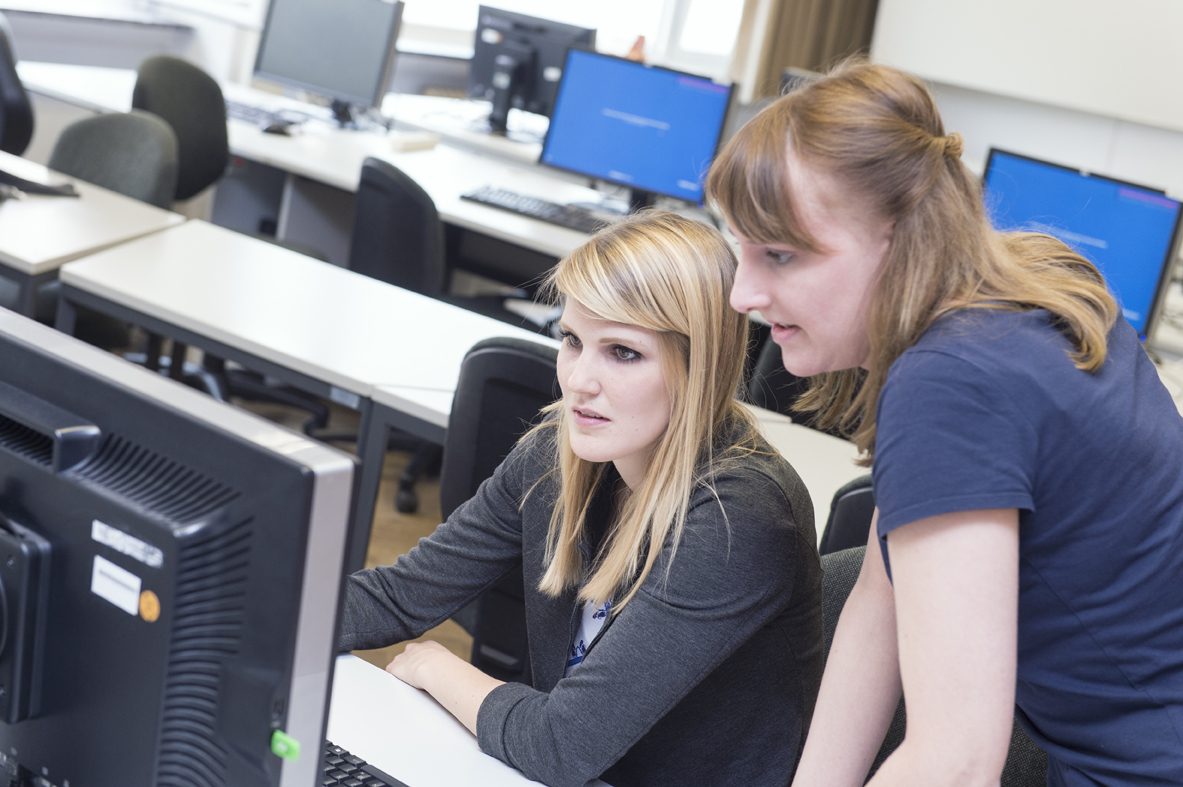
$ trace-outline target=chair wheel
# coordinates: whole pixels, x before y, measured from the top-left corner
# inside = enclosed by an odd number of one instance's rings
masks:
[[[415,513],[418,507],[418,499],[417,495],[413,490],[405,489],[399,489],[396,496],[395,506],[398,511],[402,513]]]

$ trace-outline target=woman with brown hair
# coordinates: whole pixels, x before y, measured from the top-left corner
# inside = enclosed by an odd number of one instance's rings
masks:
[[[740,242],[741,255],[730,302],[740,312],[758,311],[770,324],[788,371],[814,379],[801,405],[816,411],[820,425],[845,428],[872,466],[877,505],[863,568],[838,625],[796,785],[862,785],[902,691],[907,705],[906,739],[875,775],[872,784],[998,784],[1015,712],[1033,740],[1049,753],[1049,785],[1183,784],[1183,421],[1094,265],[1048,235],[995,233],[987,220],[979,183],[960,162],[961,139],[945,132],[933,100],[919,79],[887,67],[853,61],[774,103],[742,129],[717,158],[708,177],[708,192]]]

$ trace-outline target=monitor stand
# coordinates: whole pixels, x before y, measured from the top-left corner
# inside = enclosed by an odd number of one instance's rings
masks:
[[[622,216],[635,213],[641,210],[655,206],[657,197],[656,193],[639,189],[629,189],[627,205],[623,199],[607,197],[606,195],[597,202],[576,202],[570,203],[572,206],[610,215]]]
[[[521,90],[525,66],[532,62],[535,54],[533,49],[514,41],[505,41],[502,45],[503,51],[495,56],[491,84],[493,88],[492,107],[489,117],[490,134],[505,136],[507,132],[507,121],[514,94]]]
[[[348,102],[334,99],[331,104],[331,109],[334,119],[341,128],[356,128],[357,125],[353,110],[353,105]]]
[[[644,209],[655,207],[657,195],[656,193],[640,189],[630,189],[629,204],[629,214],[636,213]]]

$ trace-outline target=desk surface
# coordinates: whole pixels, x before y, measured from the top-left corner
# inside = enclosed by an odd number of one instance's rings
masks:
[[[481,752],[474,736],[426,693],[413,688],[356,656],[341,655],[336,662],[327,738],[412,787],[446,787],[468,785],[487,787],[518,787],[538,784],[496,759]]]
[[[27,179],[42,182],[73,182],[80,196],[73,198],[30,195],[26,199],[0,201],[0,263],[27,275],[36,275],[54,270],[68,261],[184,222],[184,217],[87,183],[56,174],[40,165],[6,153],[0,153],[0,169]]]
[[[356,191],[364,158],[374,156],[390,161],[416,180],[433,197],[442,220],[556,257],[563,257],[587,239],[585,234],[459,199],[460,195],[491,184],[557,202],[598,201],[599,193],[580,184],[580,179],[535,165],[540,147],[474,133],[465,128],[465,118],[475,112],[470,102],[422,96],[390,96],[385,104],[420,128],[454,128],[450,136],[466,148],[443,145],[425,151],[398,152],[393,144],[401,132],[344,130],[325,122],[307,122],[292,136],[266,134],[256,125],[232,119],[228,121],[229,145],[233,154],[347,191]],[[27,89],[98,112],[128,112],[137,73],[131,70],[22,61],[17,69]],[[227,98],[273,111],[284,108],[328,116],[325,109],[229,82],[222,86]],[[478,153],[476,140],[484,140]]]
[[[392,384],[439,391],[453,391],[463,356],[476,341],[497,335],[536,341],[549,341],[536,334],[195,219],[176,227],[66,265],[61,272],[62,281],[95,295],[367,398],[377,385]]]

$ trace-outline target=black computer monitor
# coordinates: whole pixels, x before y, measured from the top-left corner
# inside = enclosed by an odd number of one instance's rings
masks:
[[[1054,235],[1097,265],[1124,314],[1145,342],[1155,322],[1169,280],[1179,232],[1181,203],[1164,195],[1162,191],[991,148],[984,177],[986,207],[994,226],[1000,230],[1036,231]]]
[[[573,50],[569,53],[541,157],[545,164],[632,188],[634,208],[652,203],[653,194],[662,194],[697,203],[703,200],[703,181],[721,138],[733,88],[704,78],[601,54]]]
[[[154,787],[165,785],[310,787],[318,781],[329,702],[354,459],[203,395],[8,311],[0,309],[0,575],[3,641],[0,659],[0,768],[20,785]]]
[[[506,133],[508,113],[511,107],[541,115],[550,116],[568,52],[572,48],[592,50],[597,31],[480,5],[468,86],[469,97],[491,101],[490,132],[501,134]]]
[[[352,121],[352,106],[379,107],[388,89],[396,55],[396,45],[404,4],[399,0],[271,0],[257,55],[254,72],[257,77],[331,98],[335,117],[342,126]]]

